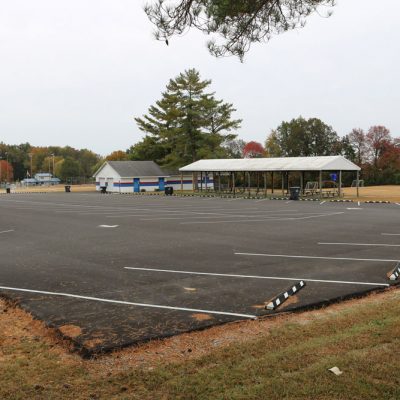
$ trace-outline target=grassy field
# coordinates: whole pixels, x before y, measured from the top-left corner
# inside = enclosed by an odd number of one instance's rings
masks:
[[[359,192],[360,196],[357,198],[356,192],[356,188],[344,188],[344,197],[351,199],[357,199],[361,201],[375,200],[379,201],[383,201],[400,202],[400,185],[385,185],[383,186],[375,186],[363,187],[359,188]]]
[[[68,344],[60,342],[56,334],[23,312],[0,301],[0,399],[228,399],[400,399],[400,375],[397,368],[400,363],[400,291],[393,289],[383,293],[373,294],[363,299],[350,301],[307,313],[288,315],[268,320],[242,322],[183,335],[102,356],[92,360],[84,360],[68,351]],[[339,367],[344,373],[338,377],[327,370],[334,366]]]
[[[14,189],[12,189],[12,192],[50,192],[48,193],[55,192],[65,192],[65,187],[64,183],[59,185],[49,186],[37,186],[21,187],[17,187]],[[95,184],[86,184],[84,185],[71,185],[71,191],[76,192],[91,192],[96,190]],[[1,192],[5,192],[5,190],[1,188]]]
[[[360,196],[357,198],[356,192],[356,188],[343,188],[344,198],[362,201],[368,201],[372,200],[377,201],[381,201],[400,202],[400,185],[386,185],[382,186],[360,187]],[[64,192],[64,185],[58,185],[56,186],[49,186],[31,187],[25,188],[21,187],[12,191],[21,192]],[[95,185],[91,184],[85,185],[72,185],[71,190],[73,192],[92,192],[96,190]],[[275,195],[278,196],[282,193],[277,188]],[[190,191],[186,191],[183,193],[193,193]],[[4,188],[0,191],[4,192]],[[178,194],[181,191],[177,191]]]

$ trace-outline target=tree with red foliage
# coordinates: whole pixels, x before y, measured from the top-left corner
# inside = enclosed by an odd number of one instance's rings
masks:
[[[9,182],[13,181],[13,168],[11,164],[5,160],[0,160],[0,182],[4,182],[8,181]]]
[[[390,131],[384,126],[376,125],[378,126],[371,126],[366,136],[366,140],[367,144],[374,167],[377,168],[378,166],[378,161],[381,156],[390,143],[392,143],[392,139],[390,135]]]
[[[256,158],[261,157],[265,154],[265,150],[261,143],[254,141],[249,141],[245,146],[243,150],[243,157],[248,158]]]

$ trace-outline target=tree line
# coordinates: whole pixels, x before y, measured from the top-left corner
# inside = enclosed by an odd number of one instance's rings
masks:
[[[2,142],[0,144],[0,182],[20,181],[37,173],[49,172],[64,181],[73,177],[90,178],[95,168],[103,160],[101,156],[87,149],[76,149],[69,146],[62,147],[56,146],[43,147],[33,146],[27,143],[16,145],[8,145]]]

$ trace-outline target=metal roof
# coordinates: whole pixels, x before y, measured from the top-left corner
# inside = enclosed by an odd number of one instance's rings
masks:
[[[348,160],[342,156],[319,156],[315,157],[294,157],[272,158],[257,158],[235,159],[218,159],[200,160],[180,168],[180,172],[221,172],[250,171],[266,172],[267,171],[331,171],[359,171],[360,167]]]
[[[164,177],[169,176],[153,161],[106,161],[103,165],[93,176],[97,176],[106,164],[112,167],[120,176],[125,178],[142,177]]]
[[[36,178],[36,176],[41,177],[50,177],[53,175],[50,173],[36,173],[35,176]]]

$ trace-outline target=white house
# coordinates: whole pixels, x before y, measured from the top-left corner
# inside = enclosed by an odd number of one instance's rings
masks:
[[[55,185],[60,183],[61,182],[60,179],[59,179],[55,177],[50,173],[36,173],[34,177],[34,178],[37,182],[38,185]]]
[[[178,172],[169,172],[163,171],[154,161],[106,161],[96,172],[94,176],[96,180],[96,190],[101,190],[102,187],[107,187],[107,192],[113,192],[128,193],[146,191],[164,191],[166,186],[175,188],[174,190],[193,190],[192,174],[181,174]],[[207,178],[208,188],[212,187],[212,179],[209,175]],[[198,175],[198,184],[201,185],[201,179]],[[203,186],[207,177],[203,175]]]
[[[47,185],[57,185],[61,182],[59,178],[53,177],[51,173],[39,173],[35,174],[34,178],[26,178],[20,182],[22,183],[22,184],[26,186]]]
[[[152,161],[106,161],[96,172],[94,176],[96,180],[96,189],[99,190],[103,187],[107,187],[107,192],[117,192],[126,193],[146,191],[163,191],[165,187],[165,182],[167,175],[157,164]]]

